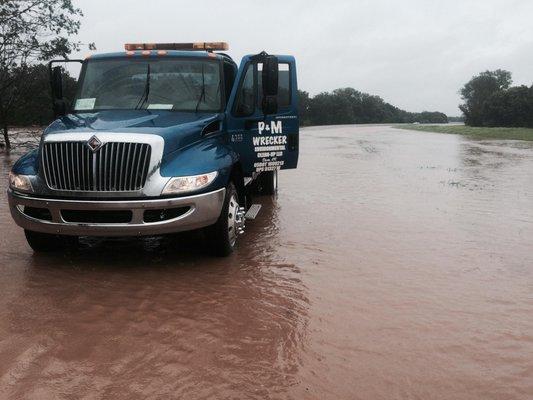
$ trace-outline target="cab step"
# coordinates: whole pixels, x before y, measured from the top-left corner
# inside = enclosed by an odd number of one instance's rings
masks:
[[[262,206],[261,204],[252,204],[248,210],[245,215],[245,219],[248,220],[254,220],[257,216]]]

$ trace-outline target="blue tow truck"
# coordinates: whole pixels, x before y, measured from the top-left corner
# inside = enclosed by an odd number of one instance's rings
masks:
[[[297,106],[297,77],[294,57],[262,53],[244,56],[239,67],[224,51],[229,47],[224,42],[152,43],[126,44],[124,52],[93,55],[84,60],[54,60],[49,64],[55,120],[44,130],[39,147],[20,158],[10,171],[8,195],[11,214],[17,224],[24,229],[28,243],[35,252],[56,251],[77,243],[79,236],[153,236],[202,229],[212,254],[227,256],[234,250],[237,239],[244,231],[246,219],[253,219],[260,209],[260,204],[252,204],[252,194],[272,195],[277,191],[277,170],[296,168],[298,163],[299,125]],[[82,63],[76,96],[70,105],[63,95],[63,67],[57,64],[69,61]]]

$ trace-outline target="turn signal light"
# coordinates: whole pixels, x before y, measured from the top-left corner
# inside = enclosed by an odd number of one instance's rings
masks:
[[[199,51],[203,50],[208,51],[214,51],[227,50],[230,48],[226,42],[196,42],[194,43],[131,43],[125,44],[125,51],[146,50],[186,50]]]

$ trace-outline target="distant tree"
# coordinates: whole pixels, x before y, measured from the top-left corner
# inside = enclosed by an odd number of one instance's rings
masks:
[[[431,112],[426,111],[419,113],[415,114],[415,122],[424,123],[448,123],[448,118],[445,113],[437,112]]]
[[[533,126],[533,103],[531,102],[530,89],[526,86],[510,87],[509,89],[496,92],[487,99],[484,105],[482,115],[483,125],[488,126],[497,126],[520,127]]]
[[[32,75],[30,68],[36,62],[50,59],[57,56],[65,57],[73,51],[79,49],[80,43],[71,41],[70,37],[78,32],[80,25],[78,17],[82,16],[81,10],[73,6],[72,0],[0,0],[0,126],[3,130],[4,142],[8,149],[10,145],[8,131],[8,126],[11,122],[12,109],[17,105],[27,88],[29,83],[25,81]]]
[[[509,71],[499,69],[494,71],[485,71],[474,77],[468,82],[464,86],[460,91],[463,102],[465,103],[459,106],[465,117],[465,124],[472,126],[483,126],[483,109],[486,101],[495,93],[509,88],[512,82],[512,77]]]
[[[528,102],[530,106],[530,110],[533,110],[533,85],[529,88],[528,95]],[[528,127],[533,127],[533,113],[531,113],[528,122]]]
[[[310,97],[308,92],[304,91],[298,90],[298,109],[300,121],[300,125],[310,125]]]
[[[320,93],[313,97],[310,103],[310,114],[311,118],[310,121],[311,125],[326,125],[336,123],[332,121],[337,120],[339,112],[335,108],[335,104],[332,98],[332,94],[325,92]]]
[[[307,92],[300,92],[300,120],[303,125],[317,125],[379,123],[403,123],[412,122],[447,123],[447,118],[445,114],[438,112],[411,113],[400,109],[384,101],[381,97],[358,91],[352,88],[341,88],[328,92],[322,92],[311,98]]]
[[[449,122],[464,122],[464,116],[449,116],[448,119]]]
[[[27,67],[24,73],[24,78],[17,86],[18,94],[17,101],[10,110],[10,123],[13,125],[23,126],[32,125],[47,125],[53,118],[53,112],[50,106],[52,103],[49,78],[48,66],[40,63]],[[67,71],[64,71],[63,78],[63,95],[68,100],[73,100],[76,89],[76,80],[69,75]]]

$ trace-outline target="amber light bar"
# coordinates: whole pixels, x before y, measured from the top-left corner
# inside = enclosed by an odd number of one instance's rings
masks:
[[[199,51],[203,50],[210,51],[228,50],[230,48],[226,42],[197,42],[193,43],[131,43],[125,44],[125,51],[146,50],[188,50]]]

